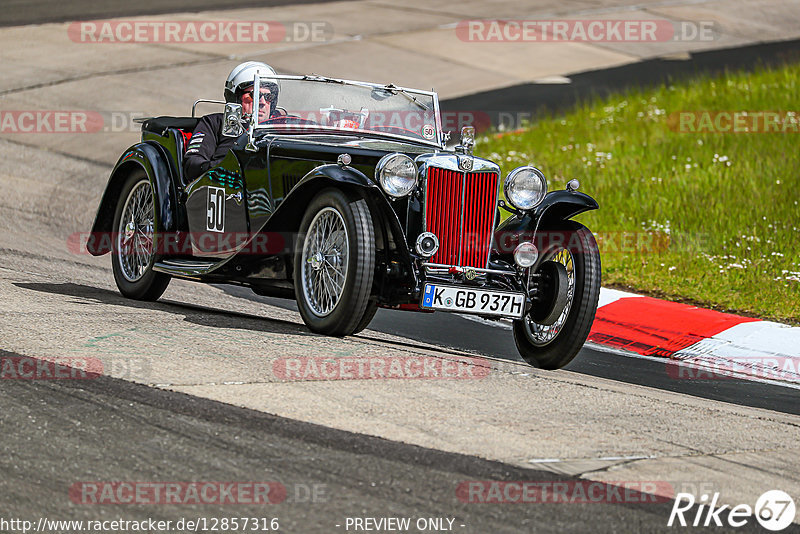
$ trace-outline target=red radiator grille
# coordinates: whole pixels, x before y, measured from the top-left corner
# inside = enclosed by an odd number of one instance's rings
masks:
[[[491,240],[495,214],[498,177],[497,173],[485,172],[466,173],[466,180],[463,172],[429,167],[427,177],[426,206],[426,230],[432,232],[440,239],[440,249],[432,259],[434,263],[482,268],[486,267]],[[463,214],[463,233],[462,230],[462,212]],[[462,207],[462,193],[464,201]]]

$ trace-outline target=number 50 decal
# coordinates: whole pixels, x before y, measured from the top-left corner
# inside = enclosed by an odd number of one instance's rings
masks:
[[[225,212],[225,188],[209,187],[207,201],[207,231],[224,232]]]

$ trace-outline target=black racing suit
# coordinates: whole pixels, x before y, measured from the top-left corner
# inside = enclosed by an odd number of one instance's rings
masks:
[[[193,181],[210,168],[219,164],[223,159],[236,141],[236,137],[227,137],[222,135],[224,113],[215,113],[202,117],[194,130],[186,150],[184,160],[184,175],[187,183]]]

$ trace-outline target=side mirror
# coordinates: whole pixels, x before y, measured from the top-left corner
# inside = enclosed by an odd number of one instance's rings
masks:
[[[240,104],[232,103],[227,103],[225,106],[222,133],[223,136],[230,137],[239,137],[244,132],[244,128],[242,124],[242,107]]]

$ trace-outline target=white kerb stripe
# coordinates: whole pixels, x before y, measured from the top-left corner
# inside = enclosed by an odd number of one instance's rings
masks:
[[[614,289],[601,288],[599,300],[598,307],[601,307],[612,303],[623,298],[639,297],[640,299],[642,295],[626,292]]]

